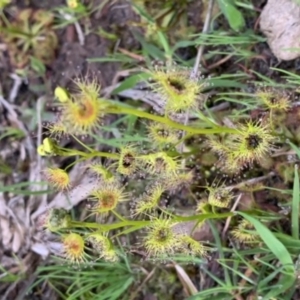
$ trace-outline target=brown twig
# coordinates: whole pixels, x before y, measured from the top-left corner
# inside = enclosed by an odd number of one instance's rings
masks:
[[[136,299],[136,297],[140,291],[141,291],[144,286],[151,278],[154,274],[156,270],[156,268],[154,268],[146,277],[136,290],[132,293],[129,299],[132,300]]]
[[[14,103],[15,100],[19,92],[19,90],[23,82],[22,78],[16,74],[11,74],[10,76],[13,80],[14,81],[13,86],[10,91],[8,99],[9,103]]]
[[[222,240],[225,240],[225,235],[229,227],[231,219],[233,218],[231,216],[227,218],[226,221],[222,234]],[[234,212],[236,209],[241,199],[242,195],[243,194],[239,194],[239,195],[236,200],[230,211],[230,212]]]
[[[202,34],[204,34],[208,33],[209,29],[210,22],[214,4],[214,0],[210,0],[209,4],[205,21],[202,32]],[[204,49],[204,45],[203,44],[199,46],[195,63],[193,69],[192,74],[191,72],[191,77],[196,76],[197,76],[198,71],[199,67],[202,57]]]
[[[223,58],[212,64],[207,67],[208,70],[211,70],[215,68],[228,61],[233,55],[234,54],[229,54],[231,55],[228,55]]]
[[[204,45],[203,44],[199,46],[196,58],[193,69],[190,75],[191,80],[192,79],[196,79],[197,77],[198,72],[203,53],[204,49]],[[204,25],[202,30],[202,34],[204,34],[208,33],[214,4],[214,0],[210,0],[205,20]],[[189,112],[189,108],[186,112],[183,125],[187,125],[188,124],[190,111]],[[184,142],[183,140],[179,147],[179,152],[182,153],[183,151],[184,146]],[[182,132],[181,138],[183,139],[185,136],[186,132]]]

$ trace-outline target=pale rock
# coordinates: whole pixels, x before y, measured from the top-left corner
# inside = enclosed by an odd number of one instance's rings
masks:
[[[262,32],[266,35],[268,43],[274,55],[281,60],[292,60],[300,56],[300,0],[297,4],[297,0],[268,0],[268,2],[265,6],[260,17],[260,27]]]

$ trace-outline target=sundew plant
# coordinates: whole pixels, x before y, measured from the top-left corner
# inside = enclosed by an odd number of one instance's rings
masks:
[[[73,186],[67,171],[77,163],[85,163],[94,186],[84,202],[88,217],[83,220],[75,219],[68,211],[55,207],[48,211],[44,221],[44,227],[60,236],[62,246],[61,255],[69,262],[77,264],[100,259],[113,263],[119,260],[118,239],[121,235],[131,237],[133,242],[126,245],[127,249],[133,247],[144,253],[145,258],[167,262],[177,255],[206,258],[216,249],[205,241],[195,237],[194,233],[213,219],[225,225],[223,243],[228,237],[232,244],[243,245],[248,249],[258,246],[269,249],[282,264],[288,277],[283,277],[286,290],[294,283],[292,259],[283,259],[272,246],[271,241],[287,250],[274,234],[268,240],[265,233],[272,234],[268,228],[278,228],[280,219],[286,217],[260,206],[253,200],[255,194],[272,188],[281,196],[281,206],[287,206],[291,198],[279,192],[279,185],[268,187],[268,181],[276,172],[283,183],[293,183],[296,157],[295,144],[299,143],[299,129],[296,125],[300,120],[300,112],[295,96],[295,92],[256,84],[250,94],[242,91],[238,94],[240,101],[237,110],[221,116],[216,109],[208,112],[207,103],[213,101],[206,96],[206,89],[212,86],[211,79],[199,76],[189,69],[168,63],[146,69],[148,89],[160,98],[162,105],[160,113],[103,98],[100,85],[94,80],[79,78],[74,80],[75,90],[69,93],[62,87],[57,87],[54,92],[57,114],[55,123],[46,123],[46,136],[37,151],[42,156],[74,157],[74,161],[63,169],[49,165],[44,171],[44,177],[54,188],[68,196]],[[132,116],[136,117],[137,131],[144,138],[137,142],[124,143],[118,149],[112,148],[107,152],[98,151],[95,146],[86,143],[108,126],[111,115]],[[174,208],[180,196],[186,202],[192,202],[194,209],[188,214],[182,214]],[[63,147],[60,142],[68,136],[84,150]],[[291,157],[288,163],[273,159],[289,151]],[[227,95],[219,93],[215,97],[226,102]],[[244,194],[250,195],[251,201],[242,199]],[[193,226],[187,230],[185,225],[192,222]],[[120,124],[120,132],[124,131],[124,124]]]

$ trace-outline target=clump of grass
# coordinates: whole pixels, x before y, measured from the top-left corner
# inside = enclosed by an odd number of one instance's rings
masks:
[[[17,69],[23,69],[29,66],[32,59],[38,61],[42,64],[48,65],[53,61],[58,44],[57,36],[54,30],[54,15],[49,11],[40,9],[36,10],[29,8],[24,9],[19,9],[15,15],[13,20],[9,21],[4,13],[1,13],[0,20],[0,38],[6,43],[11,64]]]

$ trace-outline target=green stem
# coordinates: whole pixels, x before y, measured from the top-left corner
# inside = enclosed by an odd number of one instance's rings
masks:
[[[150,221],[133,221],[128,220],[124,221],[121,221],[116,223],[110,224],[102,224],[87,222],[72,221],[70,227],[85,228],[92,228],[99,229],[103,231],[108,231],[110,230],[122,228],[128,226],[143,226],[143,227],[148,225],[152,222]]]
[[[120,106],[118,106],[114,105],[116,106],[111,106],[106,109],[107,114],[108,113],[115,114],[128,114],[158,122],[158,123],[162,123],[173,128],[189,132],[195,134],[204,134],[227,133],[235,133],[238,131],[235,129],[225,127],[217,126],[214,128],[209,129],[205,128],[197,128],[189,126],[184,125],[173,121],[167,118],[168,117],[163,117],[151,114],[147,112],[131,108]]]
[[[269,114],[270,118],[270,122],[272,131],[275,135],[275,129],[274,131],[275,126],[273,124],[273,109],[270,110],[270,116]]]
[[[93,151],[95,150],[86,145],[82,142],[75,136],[72,134],[70,135],[82,146],[86,149],[91,152],[95,152]]]
[[[124,222],[126,222],[129,221],[124,218],[114,210],[112,210],[112,213],[120,220]]]
[[[67,171],[68,169],[74,165],[76,165],[76,164],[81,162],[87,159],[85,157],[81,157],[83,158],[78,159],[71,163],[67,166],[66,166],[65,170]]]
[[[148,220],[149,221],[128,220],[124,219],[126,220],[118,222],[117,223],[109,224],[102,224],[87,222],[72,221],[70,227],[85,228],[92,228],[99,229],[103,231],[107,231],[122,228],[128,226],[144,227],[151,224],[154,221]],[[187,217],[179,216],[174,216],[174,221],[179,222],[184,222],[196,220],[203,221],[201,220],[212,219],[221,219],[226,218],[232,216],[234,216],[234,213],[223,213],[215,214],[211,213],[207,213],[205,214],[195,215]]]
[[[63,148],[59,148],[58,151],[59,152],[58,154],[62,156],[74,156],[78,155],[83,157],[86,159],[92,158],[95,157],[104,157],[113,159],[118,160],[119,158],[119,154],[115,153],[102,152],[98,151],[94,151],[91,153],[86,153],[82,151],[78,150],[73,150]]]
[[[228,213],[206,213],[195,215],[184,217],[186,216],[174,216],[174,220],[178,221],[176,222],[180,222],[197,221],[202,221],[212,219],[221,219],[234,216],[234,213],[230,213],[230,212]]]

